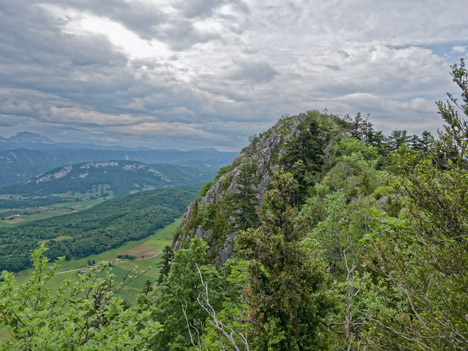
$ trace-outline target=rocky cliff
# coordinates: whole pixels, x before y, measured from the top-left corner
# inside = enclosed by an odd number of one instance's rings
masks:
[[[174,238],[173,247],[176,252],[190,238],[196,236],[205,239],[211,247],[210,253],[213,259],[220,263],[225,262],[230,256],[233,249],[233,240],[240,230],[255,227],[256,213],[260,205],[274,170],[280,165],[285,165],[284,154],[290,151],[293,142],[299,139],[301,133],[309,132],[309,128],[304,128],[311,119],[315,120],[320,115],[318,112],[283,118],[274,126],[264,133],[257,137],[253,137],[250,145],[243,149],[240,154],[231,165],[223,168],[213,182],[208,183],[202,191],[202,195],[195,201],[189,205],[185,213],[181,224]]]

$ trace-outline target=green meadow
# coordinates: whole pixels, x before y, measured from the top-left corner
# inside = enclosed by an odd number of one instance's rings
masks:
[[[83,211],[103,202],[107,199],[105,198],[99,198],[86,201],[76,201],[53,204],[54,205],[25,208],[0,210],[0,227],[11,227],[16,225],[54,217],[60,216]],[[12,213],[21,215],[18,217],[12,216]]]
[[[50,289],[57,289],[65,279],[73,279],[80,273],[81,269],[86,268],[89,262],[114,262],[120,252],[128,250],[140,245],[150,246],[156,249],[158,255],[152,258],[141,260],[129,260],[114,264],[111,270],[115,277],[115,282],[122,282],[125,277],[129,275],[135,275],[134,271],[140,272],[145,271],[144,273],[124,287],[120,292],[119,295],[133,302],[147,280],[154,282],[157,277],[159,269],[158,265],[162,257],[160,253],[164,247],[171,244],[172,237],[180,222],[180,218],[169,225],[157,231],[152,235],[141,240],[128,242],[120,247],[94,255],[91,255],[83,258],[63,262],[57,271],[57,274],[48,282]],[[32,269],[28,269],[17,273],[15,278],[21,283],[26,281],[31,273]]]

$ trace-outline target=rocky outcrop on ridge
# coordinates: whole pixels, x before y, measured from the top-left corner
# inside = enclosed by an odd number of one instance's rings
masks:
[[[268,184],[274,171],[280,163],[285,147],[290,141],[295,139],[301,131],[299,127],[307,118],[307,114],[301,114],[297,116],[282,118],[275,126],[259,136],[252,138],[251,144],[243,149],[240,154],[233,162],[231,166],[223,168],[211,185],[197,200],[190,204],[186,210],[179,228],[174,239],[173,248],[176,252],[189,239],[196,236],[204,239],[210,244],[212,257],[219,263],[223,263],[230,257],[233,247],[233,240],[241,228],[234,218],[244,215],[231,203],[226,204],[233,195],[245,190],[245,168],[251,168],[250,180],[247,185],[251,194],[254,194],[252,201],[257,210],[260,206]]]

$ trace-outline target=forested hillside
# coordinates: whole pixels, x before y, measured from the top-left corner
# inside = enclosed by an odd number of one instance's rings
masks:
[[[53,259],[64,255],[67,259],[83,257],[117,247],[128,241],[141,239],[164,227],[180,216],[187,205],[196,195],[198,187],[181,187],[148,191],[107,201],[83,212],[43,220],[10,228],[0,228],[0,270],[18,271],[32,266],[30,253],[42,243],[46,243],[48,249],[47,256]]]
[[[468,204],[468,73],[463,60],[452,68],[452,78],[461,90],[461,102],[449,94],[449,102],[437,102],[445,127],[436,138],[425,132],[420,136],[410,136],[404,131],[394,131],[389,137],[375,130],[369,120],[359,115],[354,118],[341,118],[315,111],[281,119],[274,127],[253,139],[231,166],[223,167],[214,180],[205,186],[196,200],[187,209],[172,248],[167,246],[157,285],[148,284],[133,307],[113,296],[118,287],[109,276],[102,278],[100,270],[82,276],[79,284],[67,283],[59,293],[50,293],[43,284],[55,270],[46,270],[43,248],[33,255],[36,271],[24,287],[16,283],[13,275],[5,272],[0,290],[0,324],[6,325],[11,336],[1,344],[3,349],[66,349],[72,345],[84,350],[126,349],[131,350],[292,350],[468,350]],[[96,205],[85,223],[98,238],[105,238],[108,231],[99,229],[98,216],[106,213]],[[56,235],[67,235],[57,222],[55,226],[24,227],[23,241],[46,236],[25,234],[48,229]],[[130,201],[121,199],[119,205],[129,209]],[[62,241],[49,245],[53,254]],[[94,245],[76,232],[84,245]],[[119,223],[131,223],[124,216],[118,219]],[[144,208],[142,217],[152,217]],[[170,193],[162,193],[166,202]]]
[[[5,206],[12,207],[11,202],[22,203],[17,199],[40,202],[41,196],[44,202],[51,202],[50,196],[55,194],[55,201],[60,203],[67,194],[80,194],[81,198],[90,198],[110,196],[120,196],[145,190],[187,185],[197,185],[202,184],[210,180],[216,175],[219,165],[213,164],[194,163],[187,165],[162,164],[150,165],[133,161],[106,161],[102,162],[90,162],[64,166],[44,173],[23,183],[0,188],[0,195],[9,195],[9,201],[0,201],[0,207]],[[100,186],[102,191],[97,191]]]

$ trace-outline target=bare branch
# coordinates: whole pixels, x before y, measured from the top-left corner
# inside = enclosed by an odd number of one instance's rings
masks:
[[[202,351],[201,347],[200,336],[199,330],[193,325],[189,322],[187,314],[187,303],[185,300],[185,305],[182,305],[182,309],[187,326],[187,327],[192,345],[194,346],[197,351]],[[197,336],[198,346],[195,342],[194,337],[192,333],[192,328],[196,330]],[[205,349],[206,351],[206,346]]]
[[[199,274],[204,293],[200,293],[197,299],[198,304],[205,310],[211,318],[209,322],[212,326],[216,328],[221,334],[225,336],[236,351],[241,351],[241,348],[237,345],[236,338],[241,342],[243,346],[245,351],[249,351],[250,350],[246,334],[236,332],[235,330],[225,324],[217,318],[216,312],[213,306],[210,302],[209,297],[209,289],[207,284],[204,280],[201,272],[197,263],[196,267]]]
[[[347,301],[346,306],[344,327],[345,329],[345,337],[347,341],[348,345],[348,351],[352,350],[352,346],[355,339],[355,335],[349,330],[354,326],[360,324],[353,321],[352,305],[353,301],[361,291],[364,285],[364,279],[362,280],[360,285],[357,290],[354,285],[355,277],[355,269],[358,267],[353,263],[351,267],[349,266],[347,257],[346,252],[350,247],[349,245],[343,252],[345,264],[347,271],[346,283],[347,291]]]

